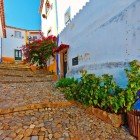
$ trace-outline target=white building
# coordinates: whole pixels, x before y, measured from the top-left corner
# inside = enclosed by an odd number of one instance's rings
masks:
[[[41,0],[40,10],[41,18],[41,30],[44,34],[45,37],[46,35],[46,37],[50,35],[55,35],[56,37],[58,33],[57,32],[57,11],[56,6],[57,8],[56,0]]]
[[[41,0],[40,8],[41,18],[41,30],[44,34],[46,36],[51,35],[55,35],[57,36],[66,26],[74,17],[86,4],[90,0],[78,0],[78,2],[73,0],[68,0],[67,2],[64,0]]]
[[[58,25],[57,20],[58,22],[57,17],[57,1],[55,0],[41,0],[40,10],[41,18],[41,30],[45,37],[50,36],[48,35],[52,35],[57,36],[58,34]],[[51,57],[49,61],[47,62],[48,70],[52,72],[56,73],[57,69],[56,62],[55,58]]]
[[[3,62],[7,62],[14,63],[16,59],[17,60],[23,60],[24,57],[22,55],[21,47],[27,43],[28,43],[28,42],[30,38],[30,41],[37,39],[39,39],[40,38],[39,31],[29,31],[25,29],[18,28],[9,26],[6,26],[7,37],[3,39],[2,40],[2,60]]]
[[[5,37],[6,37],[5,23],[4,9],[4,1],[2,0],[0,0],[0,61],[1,63],[2,53],[2,38]]]
[[[57,28],[57,31],[59,35],[59,39],[58,42],[60,46],[56,51],[58,53],[58,57],[57,61],[58,65],[57,70],[60,77],[66,76],[79,78],[81,76],[80,71],[84,69],[90,73],[94,73],[98,75],[105,74],[112,74],[120,86],[126,86],[127,80],[125,75],[124,68],[127,67],[129,62],[135,59],[140,60],[140,48],[139,44],[140,36],[140,15],[139,17],[140,9],[140,0],[105,0],[79,0],[78,1],[68,0],[66,3],[66,0],[55,0],[56,7],[55,5],[56,10],[53,9],[53,13],[57,12],[55,16],[50,16],[50,18],[48,14],[45,20],[42,18],[42,32],[48,32],[49,27]],[[46,1],[42,0],[42,11],[44,15],[45,11],[45,6]],[[45,17],[45,15],[42,16]]]
[[[75,19],[75,14],[76,16],[78,12],[79,14],[84,7],[89,1],[90,0],[77,0],[79,1],[73,0],[57,0],[57,7],[58,23],[58,32],[59,34],[74,17]]]
[[[68,0],[66,3],[66,0],[41,0],[40,10],[41,16],[41,25],[42,29],[41,29],[45,36],[53,35],[57,36],[71,20],[76,14],[79,10],[83,8],[83,7],[86,3],[86,2],[90,0],[78,0],[78,5],[76,1],[70,0]],[[56,70],[58,66],[56,66],[56,62],[55,59],[51,58],[48,64],[49,67],[47,68],[51,71],[57,72],[56,71]],[[57,56],[56,59],[57,61]]]
[[[125,1],[121,0],[91,0],[86,5],[71,21],[67,26],[63,29],[59,35],[59,44],[65,44],[69,45],[69,49],[66,49],[60,52],[59,70],[61,75],[65,72],[62,71],[67,71],[67,76],[79,78],[80,76],[80,70],[85,69],[90,73],[94,73],[99,75],[107,73],[113,75],[118,84],[124,87],[127,83],[127,79],[125,75],[124,68],[128,66],[128,62],[129,62],[135,59],[140,60],[140,17],[139,15],[140,11],[140,0],[129,0]],[[60,13],[62,9],[60,7],[57,12]],[[67,66],[63,64],[66,62]],[[58,16],[62,14],[58,14]],[[60,21],[61,15],[59,19]]]

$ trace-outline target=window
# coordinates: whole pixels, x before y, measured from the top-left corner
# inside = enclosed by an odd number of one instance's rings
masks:
[[[72,59],[72,66],[78,65],[78,57],[76,57]]]
[[[47,33],[47,36],[52,35],[52,31],[51,28],[50,28]]]
[[[15,37],[17,38],[21,38],[21,32],[19,31],[15,31]]]
[[[33,40],[36,40],[37,38],[37,36],[33,36]]]
[[[65,17],[65,25],[67,25],[71,20],[71,11],[70,7],[69,7],[66,12],[65,15],[64,19]]]

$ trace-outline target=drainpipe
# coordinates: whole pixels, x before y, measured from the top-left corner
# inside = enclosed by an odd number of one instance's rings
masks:
[[[55,4],[56,14],[56,23],[57,37],[57,45],[58,47],[59,40],[58,27],[58,13],[57,4],[57,0],[55,0]],[[60,72],[58,64],[59,60],[58,53],[56,56],[57,70],[57,74],[59,77],[60,80]]]

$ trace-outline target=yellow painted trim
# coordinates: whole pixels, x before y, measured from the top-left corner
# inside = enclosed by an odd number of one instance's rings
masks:
[[[15,61],[15,59],[14,58],[6,57],[2,57],[2,62],[5,63],[14,63]]]
[[[57,69],[56,71],[56,61],[55,59],[54,63],[48,66],[48,71],[56,73]]]

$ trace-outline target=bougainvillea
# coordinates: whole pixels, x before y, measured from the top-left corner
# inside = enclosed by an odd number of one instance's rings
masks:
[[[42,35],[41,34],[41,39],[36,40],[28,43],[26,45],[22,46],[23,56],[24,54],[25,60],[26,62],[32,64],[36,64],[36,66],[43,67],[43,66],[47,66],[47,60],[49,60],[52,55],[53,57],[53,51],[57,46],[57,38],[55,36],[51,36],[45,37]]]

